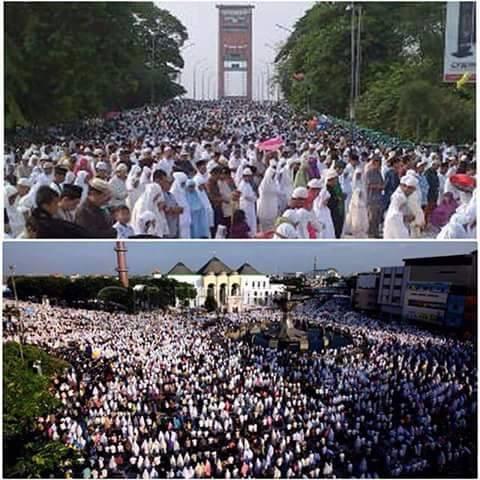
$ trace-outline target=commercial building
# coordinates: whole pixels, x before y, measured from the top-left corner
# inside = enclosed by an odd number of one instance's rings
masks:
[[[395,266],[393,267],[381,267],[380,272],[378,294],[378,298],[377,302],[380,315],[385,319],[396,320],[400,320],[402,316],[403,304],[409,276],[409,267],[401,266]]]
[[[378,312],[378,294],[380,274],[379,272],[369,272],[367,273],[361,273],[357,274],[356,285],[353,293],[352,302],[353,307],[358,310],[374,313]]]
[[[477,279],[477,251],[470,254],[408,259],[403,260],[408,271],[408,278],[403,303],[402,316],[408,321],[452,328],[461,328],[471,331],[476,331]]]
[[[219,307],[229,312],[238,312],[255,307],[272,305],[274,300],[279,297],[286,291],[284,285],[270,283],[270,277],[258,271],[248,263],[244,263],[237,269],[232,269],[215,256],[197,271],[192,270],[180,261],[166,274],[167,278],[191,284],[196,290],[197,296],[192,302],[191,307],[202,307],[205,303],[207,296],[212,296],[216,301]]]

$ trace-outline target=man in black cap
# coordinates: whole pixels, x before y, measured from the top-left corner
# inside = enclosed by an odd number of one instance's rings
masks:
[[[50,184],[50,188],[51,188],[56,191],[59,195],[61,195],[63,190],[63,185],[68,170],[64,166],[58,165],[54,167],[54,174],[52,183]]]
[[[88,231],[78,225],[62,219],[58,216],[59,204],[59,196],[57,192],[48,186],[41,186],[36,193],[36,201],[37,207],[33,210],[31,216],[27,219],[29,235],[30,238],[87,238],[90,236]]]
[[[56,217],[71,222],[75,222],[75,212],[77,208],[80,203],[82,194],[82,188],[76,185],[65,184],[61,193],[59,202],[58,206],[59,208]]]
[[[88,230],[91,238],[116,238],[117,233],[113,226],[113,219],[105,210],[106,205],[108,204],[111,198],[111,192],[109,184],[105,181],[96,177],[89,181],[88,195],[84,202],[79,207],[75,214],[75,220],[77,224]]]

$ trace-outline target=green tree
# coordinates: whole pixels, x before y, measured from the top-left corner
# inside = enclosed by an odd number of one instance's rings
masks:
[[[126,310],[131,311],[133,307],[133,293],[131,289],[115,286],[103,287],[98,293],[97,298],[101,301],[124,307]]]
[[[194,300],[197,296],[197,292],[195,288],[190,284],[177,282],[175,289],[175,294],[182,306],[186,307],[190,305],[190,300]]]
[[[213,312],[217,310],[218,309],[218,305],[217,302],[213,296],[209,295],[206,298],[204,308],[209,312]]]
[[[68,464],[73,466],[78,458],[78,454],[72,449],[59,442],[48,441],[36,432],[36,421],[38,417],[47,415],[53,412],[60,403],[49,391],[53,377],[60,374],[68,367],[67,363],[52,356],[34,346],[28,345],[23,345],[24,361],[21,360],[19,346],[16,342],[7,342],[3,348],[3,405],[4,473],[6,477],[35,478],[45,478],[51,475],[58,477],[63,477],[62,467]],[[41,361],[41,375],[33,369],[33,364]]]
[[[360,126],[381,130],[408,140],[435,142],[446,141],[458,143],[471,142],[475,137],[475,90],[470,85],[459,91],[452,84],[444,84],[442,79],[445,20],[445,2],[355,2],[356,6],[362,8],[360,93],[356,105],[356,120]],[[345,3],[322,3],[315,5],[298,21],[292,34],[277,57],[278,77],[287,98],[300,109],[308,103],[315,110],[342,118],[347,118],[350,98],[350,13],[345,10]],[[293,73],[304,73],[304,80],[298,81],[293,79]]]
[[[161,101],[183,92],[182,88],[174,83],[173,76],[183,64],[179,49],[187,37],[185,27],[168,12],[159,8],[150,2],[58,2],[54,4],[47,2],[7,2],[5,6],[5,104],[7,128],[29,125],[44,125],[54,122],[61,122],[101,114],[109,110],[142,105],[146,100],[146,84],[155,86]],[[151,61],[151,45],[148,36],[157,38],[155,60]],[[153,74],[145,73],[149,67]]]

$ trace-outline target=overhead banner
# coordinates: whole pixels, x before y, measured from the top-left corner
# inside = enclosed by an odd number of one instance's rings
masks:
[[[444,69],[444,82],[457,82],[466,73],[470,74],[468,79],[468,83],[474,83],[476,79],[476,49],[475,2],[446,2],[447,10],[445,36]]]

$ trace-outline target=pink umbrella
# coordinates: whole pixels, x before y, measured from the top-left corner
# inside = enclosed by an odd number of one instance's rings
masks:
[[[269,151],[273,151],[277,150],[282,146],[284,145],[284,141],[279,137],[275,137],[260,143],[258,146],[259,151],[260,150]]]

